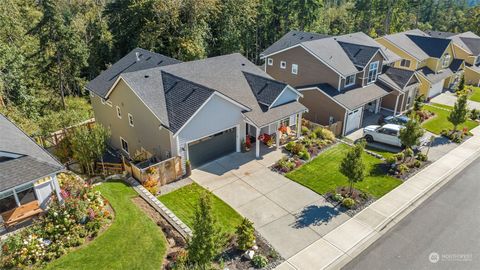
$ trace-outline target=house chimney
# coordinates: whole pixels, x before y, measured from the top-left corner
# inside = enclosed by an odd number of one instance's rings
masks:
[[[136,54],[136,60],[137,62],[140,61],[140,57],[139,52],[134,53]]]

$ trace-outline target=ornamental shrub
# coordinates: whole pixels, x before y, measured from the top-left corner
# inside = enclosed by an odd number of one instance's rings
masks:
[[[292,154],[298,155],[301,152],[305,150],[305,146],[304,145],[300,143],[296,143],[292,149],[292,151],[291,149]]]
[[[265,256],[256,254],[258,255],[254,255],[253,260],[252,258],[252,263],[255,268],[263,268],[267,266],[268,264],[268,260]]]
[[[339,202],[343,201],[344,198],[341,194],[337,193],[333,195],[332,198],[333,200]]]
[[[355,200],[354,200],[351,198],[345,198],[344,200],[343,198],[342,205],[345,207],[350,209],[351,208],[355,205]]]
[[[310,160],[310,153],[306,150],[304,149],[303,151],[299,153],[299,157],[302,159],[307,161]]]
[[[295,146],[295,142],[291,141],[289,142],[285,145],[285,149],[290,152],[291,152],[294,146]]]
[[[303,136],[307,135],[311,132],[310,131],[307,127],[303,126],[301,128],[301,132]]]
[[[398,173],[403,174],[409,170],[407,169],[409,169],[407,165],[403,164],[401,164],[397,166],[397,169]]]
[[[316,133],[317,138],[321,138],[325,140],[335,141],[335,136],[332,131],[328,130],[329,129],[321,128],[319,127],[314,130],[315,135]]]
[[[417,155],[417,159],[424,162],[425,161],[429,160],[428,159],[427,155],[422,153],[418,153]]]
[[[237,242],[238,249],[245,251],[246,250],[252,247],[255,243],[255,236],[254,231],[255,233],[254,227],[252,222],[246,218],[244,218],[242,222],[237,228],[236,230]]]

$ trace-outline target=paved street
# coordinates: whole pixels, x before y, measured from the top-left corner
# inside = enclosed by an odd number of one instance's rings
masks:
[[[480,269],[480,214],[479,199],[480,183],[478,175],[480,175],[480,158],[469,166],[409,215],[402,220],[390,231],[348,264],[344,269]],[[435,260],[438,253],[438,262],[434,263],[430,262]]]

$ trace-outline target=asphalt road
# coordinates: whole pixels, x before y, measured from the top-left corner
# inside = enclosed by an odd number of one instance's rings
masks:
[[[412,269],[480,269],[480,159],[477,159],[449,182],[391,229],[387,234],[382,237],[347,265],[343,269],[399,269],[403,270]]]

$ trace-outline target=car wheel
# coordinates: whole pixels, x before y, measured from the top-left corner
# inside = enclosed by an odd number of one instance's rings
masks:
[[[374,140],[372,136],[370,135],[366,135],[365,138],[368,143],[370,143],[374,142]]]

